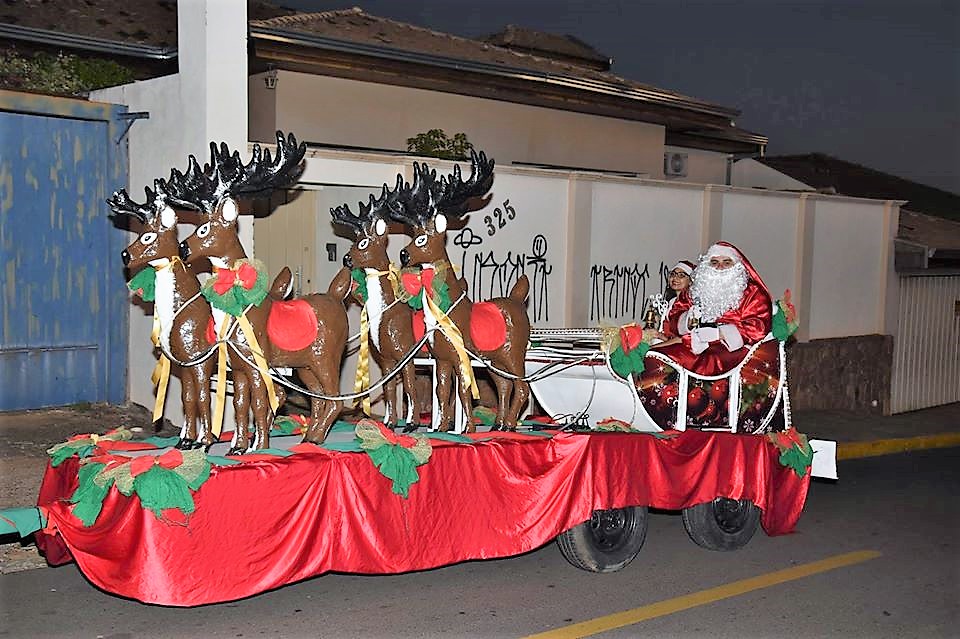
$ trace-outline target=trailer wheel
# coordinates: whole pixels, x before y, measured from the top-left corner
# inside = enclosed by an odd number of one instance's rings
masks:
[[[619,570],[631,562],[639,552],[644,542],[647,529],[647,506],[639,506],[620,509],[600,510],[593,512],[591,519],[557,536],[557,542],[563,556],[573,565],[586,571],[605,573]]]
[[[735,500],[721,497],[710,502],[699,504],[682,510],[682,520],[689,536],[698,545],[711,550],[728,551],[737,550],[748,543],[756,531],[760,520],[760,509],[748,500]]]

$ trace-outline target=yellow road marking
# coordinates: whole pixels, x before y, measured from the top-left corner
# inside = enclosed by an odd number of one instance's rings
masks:
[[[861,442],[839,443],[837,450],[837,460],[869,457],[925,449],[960,446],[960,433],[942,433],[944,434],[928,435],[906,438],[898,438]]]
[[[666,615],[798,579],[877,558],[882,553],[871,550],[863,550],[835,556],[822,560],[773,572],[637,608],[593,619],[529,636],[523,639],[576,639],[627,626],[657,617]]]

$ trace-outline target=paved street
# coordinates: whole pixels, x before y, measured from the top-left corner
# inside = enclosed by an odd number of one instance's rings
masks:
[[[148,606],[100,592],[88,583],[73,565],[0,576],[4,605],[0,636],[36,637],[522,637],[559,628],[555,637],[579,636],[565,626],[596,619],[590,628],[606,637],[827,637],[951,637],[958,622],[958,536],[960,524],[955,508],[960,481],[960,447],[843,461],[839,483],[814,482],[796,534],[772,538],[760,532],[746,548],[729,554],[705,551],[688,540],[678,515],[652,514],[646,544],[637,559],[621,572],[604,575],[582,572],[567,564],[553,543],[518,558],[462,564],[425,572],[394,576],[327,575],[238,602],[188,609]],[[826,560],[861,551],[853,563],[775,584],[769,573]],[[661,603],[641,612],[646,621],[621,627],[603,616]],[[752,578],[752,590],[715,601],[717,588]],[[658,617],[658,610],[680,610]]]

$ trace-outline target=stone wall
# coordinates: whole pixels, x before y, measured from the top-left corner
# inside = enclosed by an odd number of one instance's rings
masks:
[[[787,350],[788,376],[791,404],[795,410],[848,410],[867,413],[890,415],[891,374],[893,357],[893,337],[889,335],[863,335],[859,336],[815,340],[789,345]]]

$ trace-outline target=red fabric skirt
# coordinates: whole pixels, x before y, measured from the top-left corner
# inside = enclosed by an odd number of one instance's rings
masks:
[[[38,500],[48,513],[49,530],[37,533],[38,544],[52,564],[74,559],[88,580],[108,592],[150,603],[179,606],[192,606],[238,599],[330,571],[379,574],[427,569],[467,560],[506,557],[534,549],[587,519],[594,510],[641,505],[676,510],[721,497],[751,500],[762,509],[762,525],[768,534],[791,533],[800,515],[810,481],[778,463],[778,450],[763,437],[689,431],[667,440],[644,434],[612,433],[497,438],[468,445],[434,440],[434,453],[405,499],[391,492],[391,481],[379,474],[366,454],[333,452],[311,446],[316,451],[213,468],[209,479],[194,495],[197,510],[186,520],[162,521],[140,506],[137,496],[125,497],[112,487],[97,522],[87,529],[71,512],[67,500],[77,486],[78,459],[72,458],[46,471]]]

